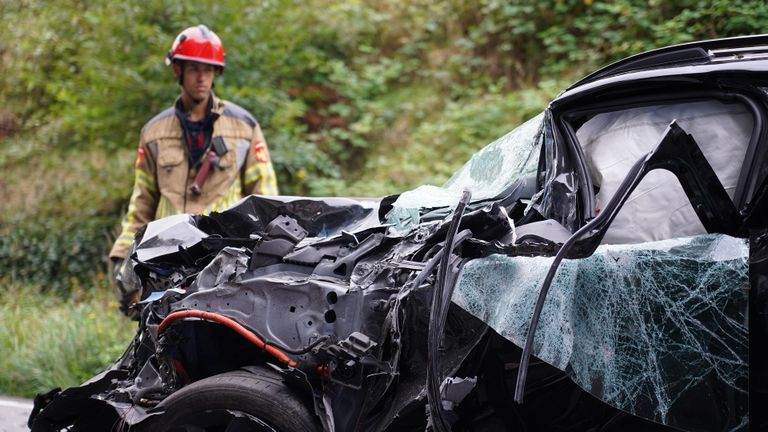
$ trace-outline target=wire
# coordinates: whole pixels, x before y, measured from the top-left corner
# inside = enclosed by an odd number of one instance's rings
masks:
[[[170,324],[177,320],[187,318],[197,318],[218,323],[230,328],[243,337],[268,353],[289,367],[297,367],[297,362],[291,359],[283,352],[279,349],[271,345],[266,344],[263,340],[245,327],[230,318],[215,313],[197,310],[184,310],[170,313],[160,324],[158,328],[158,335],[164,332]]]
[[[409,282],[409,288],[417,288],[434,270],[437,267],[441,260],[445,250],[445,244],[437,253],[425,264],[423,269],[418,273],[414,279]],[[472,236],[472,232],[469,230],[464,230],[455,236],[455,246],[459,245]]]
[[[438,277],[433,293],[428,336],[428,356],[429,360],[427,374],[428,400],[433,428],[438,432],[445,432],[450,431],[451,427],[446,420],[443,412],[439,378],[440,369],[439,354],[440,337],[443,332],[450,303],[450,298],[446,301],[444,292],[449,274],[448,270],[453,249],[456,245],[456,236],[463,213],[471,197],[470,192],[464,191],[451,220],[446,237],[445,244],[438,269]]]
[[[612,221],[618,211],[630,195],[639,181],[643,177],[638,177],[642,172],[648,159],[654,153],[649,153],[646,157],[639,159],[632,167],[620,185],[616,193],[597,217],[583,226],[564,242],[557,253],[550,267],[538,296],[530,322],[525,345],[521,357],[515,388],[514,401],[522,404],[528,367],[536,331],[545,300],[561,261],[574,245],[579,240],[587,233],[597,233],[596,241],[603,237],[599,231]],[[591,255],[597,246],[596,242],[589,253]]]

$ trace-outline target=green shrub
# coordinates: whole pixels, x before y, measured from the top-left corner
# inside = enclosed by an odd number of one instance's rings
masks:
[[[0,274],[35,283],[43,282],[62,290],[105,272],[104,258],[130,193],[131,167],[140,127],[157,112],[170,105],[179,91],[163,58],[174,37],[184,27],[204,23],[221,35],[227,48],[227,71],[217,79],[216,93],[253,111],[266,133],[282,194],[320,195],[383,195],[427,182],[440,183],[474,151],[542,107],[555,92],[541,82],[566,83],[608,62],[655,47],[698,39],[761,32],[768,17],[768,5],[758,0],[687,0],[667,3],[659,0],[443,0],[307,0],[205,0],[189,3],[167,0],[138,1],[0,0],[0,170]]]
[[[116,302],[103,290],[76,291],[71,299],[65,300],[42,294],[34,287],[10,283],[6,280],[0,280],[3,289],[0,293],[0,350],[3,354],[0,358],[0,394],[29,397],[41,392],[46,392],[55,387],[77,386],[106,367],[120,356],[131,340],[137,325],[119,314]]]
[[[131,188],[133,151],[108,152],[102,149],[90,151],[79,149],[64,151],[54,148],[48,152],[38,151],[25,152],[22,164],[12,150],[26,140],[16,136],[0,154],[5,155],[5,163],[0,166],[3,171],[2,189],[6,195],[0,202],[0,275],[8,279],[31,284],[65,294],[73,287],[93,285],[95,280],[103,280],[107,271],[106,252],[110,246]]]
[[[349,194],[357,196],[381,196],[393,193],[398,193],[425,183],[440,185],[444,182],[476,152],[486,144],[499,137],[542,110],[553,95],[553,90],[542,88],[506,94],[490,94],[473,98],[465,98],[460,101],[441,100],[438,92],[428,96],[423,88],[421,101],[425,104],[410,104],[404,108],[408,111],[401,118],[403,125],[394,125],[396,138],[390,136],[386,139],[394,144],[386,148],[379,148],[368,157],[362,178],[349,177],[345,186]]]

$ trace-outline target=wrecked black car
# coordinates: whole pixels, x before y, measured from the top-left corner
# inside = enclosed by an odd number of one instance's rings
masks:
[[[205,216],[178,215],[152,222],[137,237],[123,283],[133,282],[143,293],[137,334],[123,355],[107,370],[79,387],[38,395],[30,422],[31,430],[422,431],[694,431],[765,430],[768,266],[768,139],[768,35],[692,43],[653,51],[618,62],[586,77],[557,97],[544,112],[481,150],[442,187],[426,186],[378,201],[250,196],[226,211]]]

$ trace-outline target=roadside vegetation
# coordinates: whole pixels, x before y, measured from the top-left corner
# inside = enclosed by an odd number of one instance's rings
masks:
[[[135,323],[124,318],[117,313],[117,304],[108,291],[103,289],[74,290],[71,297],[66,299],[41,292],[19,284],[4,285],[0,297],[0,362],[0,394],[32,397],[37,393],[46,392],[55,387],[66,387],[78,385],[102,370],[122,354],[135,332]]]
[[[759,33],[768,21],[768,5],[759,0],[685,0],[670,2],[651,0],[444,0],[262,0],[140,1],[0,0],[0,195],[0,353],[0,394],[30,395],[50,387],[74,385],[109,363],[129,341],[133,325],[119,316],[111,299],[107,253],[130,195],[133,163],[141,125],[172,102],[178,91],[162,60],[175,35],[184,27],[204,23],[221,35],[227,50],[227,70],[216,82],[216,93],[251,110],[263,126],[283,194],[383,196],[425,183],[442,184],[475,150],[537,113],[565,86],[599,66],[654,47],[700,39]]]

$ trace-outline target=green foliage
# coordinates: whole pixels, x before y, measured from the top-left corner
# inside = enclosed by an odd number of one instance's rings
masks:
[[[103,259],[131,191],[131,162],[141,126],[157,112],[170,105],[179,91],[163,58],[178,31],[203,22],[221,36],[227,48],[227,71],[217,79],[216,93],[251,110],[263,126],[283,194],[336,195],[384,195],[426,182],[441,183],[475,150],[539,110],[565,84],[606,63],[654,47],[700,39],[760,32],[768,17],[768,5],[758,0],[687,0],[672,2],[657,0],[440,0],[307,0],[203,0],[192,2],[165,0],[112,2],[107,0],[0,0],[0,170],[0,273],[64,291],[106,271]]]
[[[10,145],[0,152],[0,169],[4,174],[0,182],[0,267],[0,275],[9,279],[33,284],[64,294],[74,287],[91,286],[94,280],[103,280],[107,270],[106,253],[114,237],[113,232],[131,188],[133,150],[124,150],[116,153],[98,149],[90,152],[76,151],[65,151],[55,148],[45,151],[45,146],[23,146],[29,136],[9,138]],[[25,148],[29,150],[20,152],[11,151]]]
[[[105,273],[104,251],[107,245],[106,234],[113,229],[114,220],[101,217],[62,225],[56,220],[36,220],[0,238],[0,264],[9,278],[22,281],[60,292],[65,292],[74,286],[90,285],[95,278],[103,277]]]
[[[539,113],[548,100],[556,93],[550,88],[543,87],[509,94],[490,94],[469,100],[443,102],[428,98],[420,99],[421,103],[402,104],[403,114],[392,135],[381,137],[393,145],[376,149],[367,159],[365,169],[366,174],[358,178],[349,176],[344,187],[348,194],[359,196],[378,196],[415,187],[423,183],[442,184],[466,161],[485,144],[502,135],[529,118]],[[398,130],[402,137],[408,139],[398,139]]]
[[[3,354],[0,358],[0,394],[30,397],[55,387],[77,386],[106,367],[120,356],[135,332],[136,324],[122,317],[117,310],[117,304],[102,289],[81,295],[79,299],[64,300],[43,294],[31,287],[14,284],[3,283],[3,289],[0,293],[0,350]]]
[[[131,148],[143,123],[173,100],[176,89],[162,58],[179,29],[202,22],[219,32],[226,43],[228,68],[217,84],[221,95],[251,109],[266,129],[285,192],[318,191],[295,176],[300,171],[308,178],[333,178],[339,170],[356,169],[376,143],[370,139],[399,113],[395,107],[382,108],[376,101],[399,87],[425,84],[452,101],[530,86],[544,77],[582,74],[602,64],[653,47],[696,39],[759,32],[768,15],[765,2],[622,0],[609,2],[585,0],[544,0],[534,3],[522,0],[373,1],[359,0],[350,2],[277,0],[254,2],[243,0],[207,0],[184,4],[169,0],[111,2],[106,0],[76,1],[3,0],[0,49],[0,102],[19,117],[28,128],[58,120],[69,147]],[[320,119],[313,124],[307,114],[314,114]]]
[[[625,0],[610,2],[572,0],[568,2],[556,1],[547,6],[559,16],[567,17],[561,22],[554,21],[539,32],[544,47],[549,54],[549,61],[542,64],[542,73],[559,73],[570,69],[572,64],[582,64],[588,70],[639,52],[668,45],[689,42],[693,40],[760,33],[768,16],[768,7],[764,2],[708,0],[687,0],[674,2]]]

